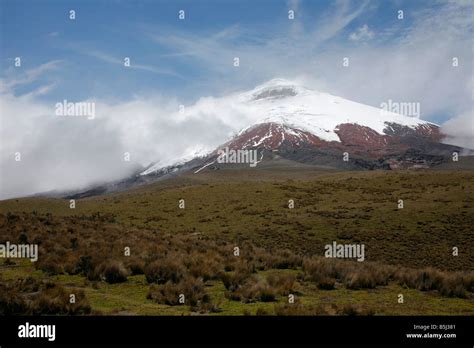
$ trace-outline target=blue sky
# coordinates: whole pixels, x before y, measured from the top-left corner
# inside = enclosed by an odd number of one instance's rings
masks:
[[[389,101],[420,103],[421,119],[440,124],[452,143],[474,149],[473,92],[474,88],[473,59],[473,26],[474,0],[353,0],[315,1],[293,0],[238,0],[135,1],[89,0],[74,1],[54,0],[0,0],[0,199],[53,190],[80,188],[96,183],[120,179],[151,163],[173,161],[201,149],[213,149],[238,131],[245,117],[229,107],[215,109],[215,98],[237,91],[247,90],[274,78],[285,78],[310,88],[376,107]],[[66,99],[73,102],[90,101],[96,104],[97,116],[93,119],[59,118],[54,115],[55,104]],[[197,112],[183,116],[178,112],[180,105]],[[132,161],[124,164],[123,155],[126,151],[132,154]],[[16,152],[22,153],[22,162],[12,161]],[[22,67],[14,67],[15,57],[21,57]],[[69,20],[69,10],[76,11],[76,20]],[[124,57],[130,57],[131,67],[124,67]],[[185,20],[179,20],[177,13],[185,10]],[[343,58],[349,58],[350,66],[342,67]],[[295,19],[288,19],[288,10],[294,10]],[[240,59],[240,67],[233,66],[235,56]],[[402,20],[397,17],[400,10],[405,14]],[[455,68],[452,63],[455,57],[459,63]]]
[[[309,55],[316,58],[336,45],[350,49],[361,44],[352,42],[347,36],[364,25],[368,25],[370,32],[384,34],[374,38],[372,45],[385,46],[396,41],[413,22],[413,13],[427,6],[425,2],[409,1],[368,1],[341,2],[327,1],[213,1],[206,0],[196,1],[91,1],[48,1],[1,0],[2,33],[1,68],[2,77],[13,77],[27,69],[32,69],[48,62],[59,60],[58,65],[33,84],[18,86],[17,93],[25,93],[45,83],[54,83],[56,87],[42,98],[61,99],[73,95],[78,99],[97,97],[125,99],[137,94],[159,92],[185,99],[193,100],[207,94],[214,95],[226,90],[248,88],[279,75],[310,74],[302,66],[290,71],[260,71],[248,51],[248,45],[288,39],[286,54],[291,55],[291,37],[296,29],[309,33],[316,31],[333,16],[337,16],[338,7],[347,6],[347,13],[361,11],[358,15],[326,39],[302,48],[295,45],[293,55]],[[221,40],[224,51],[230,51],[241,59],[241,70],[233,69],[231,57],[215,54],[221,61],[210,60],[186,53],[185,46],[173,41],[165,42],[170,34],[190,39],[196,36],[203,39],[220,34],[224,35]],[[13,59],[18,56],[22,57],[23,69],[12,69]],[[126,57],[131,57],[132,69],[127,69],[119,64]],[[398,9],[403,9],[405,17],[402,22],[396,18]],[[295,20],[291,21],[287,18],[289,9],[295,10]],[[185,10],[186,20],[178,20],[178,10]],[[70,20],[68,12],[72,9],[76,11],[76,20]],[[272,61],[278,60],[270,49],[267,53]],[[215,79],[228,81],[224,84],[212,84]],[[441,5],[431,2],[430,7],[434,10]],[[315,71],[310,73],[316,77],[322,73]],[[283,67],[288,59],[280,59]],[[219,50],[218,45],[208,48]],[[144,68],[133,68],[137,64]],[[215,65],[224,67],[216,70]],[[247,50],[239,50],[244,45]]]

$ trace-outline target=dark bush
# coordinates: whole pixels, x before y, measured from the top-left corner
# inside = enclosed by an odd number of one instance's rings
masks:
[[[327,278],[320,278],[316,283],[317,287],[322,290],[334,290],[335,288],[335,279]]]
[[[63,288],[59,286],[54,286],[54,287],[47,289],[39,294],[36,300],[32,306],[32,315],[49,315],[58,314],[79,315],[88,314],[91,312],[91,308],[82,290],[76,291],[71,290],[67,291]],[[75,296],[75,303],[70,303],[70,296],[73,292]]]
[[[28,305],[23,296],[19,293],[18,289],[15,288],[6,284],[0,284],[0,315],[4,316],[7,315],[23,315],[29,313],[29,309]]]
[[[62,260],[57,254],[53,253],[49,253],[41,257],[39,257],[37,262],[35,262],[35,266],[36,268],[41,270],[50,275],[56,275],[64,273],[64,269],[62,265]]]
[[[148,293],[147,298],[161,304],[174,305],[190,305],[191,307],[195,307],[201,304],[210,302],[210,297],[205,292],[204,287],[204,283],[200,280],[192,278],[185,278],[176,283],[171,281],[160,285],[152,285]],[[184,295],[184,303],[180,303],[180,295]]]
[[[19,236],[18,241],[20,244],[27,244],[28,242],[28,237],[26,233],[25,232],[21,232]]]
[[[91,312],[91,308],[82,290],[66,290],[61,286],[52,283],[39,281],[32,278],[21,279],[15,283],[0,284],[0,315],[75,315],[88,314]],[[70,296],[73,292],[75,296],[75,303],[70,303]]]
[[[286,296],[292,293],[296,293],[298,284],[297,283],[295,275],[285,274],[271,273],[267,279],[268,283],[278,294]]]
[[[183,279],[185,272],[183,265],[177,260],[170,257],[158,260],[153,262],[145,268],[145,276],[148,283],[166,284],[169,281],[174,283],[178,283]]]
[[[370,289],[375,288],[377,284],[374,274],[362,269],[351,273],[347,278],[346,287],[349,289],[361,289],[365,288]]]
[[[110,284],[119,283],[127,281],[128,272],[121,262],[113,260],[108,260],[101,264],[99,268],[98,272],[103,280]]]
[[[132,275],[137,275],[144,274],[145,267],[145,263],[141,260],[137,258],[130,261],[129,261],[127,265]]]
[[[94,266],[92,261],[92,257],[89,255],[85,255],[81,256],[77,264],[77,272],[87,276],[89,273],[93,271],[95,267]]]
[[[268,254],[265,261],[267,268],[282,269],[296,269],[302,265],[302,258],[299,256],[288,250],[282,250],[284,251],[279,251],[274,254]]]
[[[230,286],[229,289],[233,289],[235,290],[230,290],[225,293],[226,297],[232,300],[238,300],[242,301],[246,303],[259,301],[264,302],[270,302],[276,300],[276,293],[275,289],[270,286],[265,279],[260,278],[257,276],[253,275],[249,277],[241,284],[237,288],[234,286]]]
[[[264,308],[260,307],[258,309],[257,307],[256,314],[254,315],[259,316],[268,316],[269,314]]]

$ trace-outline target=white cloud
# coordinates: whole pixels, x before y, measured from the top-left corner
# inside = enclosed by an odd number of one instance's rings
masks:
[[[374,32],[370,30],[367,24],[365,24],[349,35],[350,40],[355,41],[366,41],[372,39],[374,36]]]
[[[139,96],[128,102],[112,103],[101,100],[85,100],[95,103],[95,118],[59,116],[55,116],[55,103],[40,102],[32,94],[17,96],[5,92],[0,94],[0,174],[0,199],[53,190],[63,190],[83,188],[93,184],[108,182],[129,176],[152,162],[159,161],[164,165],[173,163],[184,156],[199,149],[211,150],[218,145],[226,141],[230,135],[245,124],[245,117],[229,105],[216,106],[212,98],[201,98],[191,113],[180,114],[178,101],[159,96]],[[125,151],[130,153],[131,161],[126,163],[123,159]],[[15,161],[15,155],[18,151],[21,155],[21,161]]]
[[[442,132],[448,136],[442,141],[449,144],[455,145],[469,149],[474,150],[474,112],[473,110],[457,116],[451,119],[444,123],[441,127]]]

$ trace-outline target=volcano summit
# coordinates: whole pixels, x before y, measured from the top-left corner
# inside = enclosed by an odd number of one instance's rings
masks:
[[[234,150],[248,150],[253,149],[265,153],[263,160],[271,160],[276,156],[307,164],[329,166],[342,169],[374,169],[427,168],[449,160],[454,152],[459,152],[460,148],[440,143],[443,137],[438,125],[417,118],[395,113],[310,89],[284,79],[274,79],[249,91],[209,100],[207,108],[212,110],[235,109],[249,124],[225,143],[202,155],[182,161],[177,161],[178,165],[164,167],[158,163],[147,168],[141,175],[157,175],[174,171],[188,162],[187,168],[191,167],[200,171],[199,165],[205,165],[208,169],[213,168],[218,152],[225,147]],[[187,112],[199,114],[203,112],[200,104],[188,108]],[[351,160],[343,164],[343,154]]]
[[[223,158],[224,153],[258,153],[258,168],[265,164],[297,167],[302,165],[331,170],[371,170],[426,169],[450,162],[461,152],[462,148],[442,143],[443,136],[438,125],[413,117],[391,112],[384,109],[362,104],[329,94],[320,92],[283,79],[274,79],[249,91],[235,93],[219,98],[203,98],[195,104],[186,108],[186,117],[198,118],[204,114],[214,116],[224,114],[232,115],[224,118],[223,122],[230,129],[241,130],[228,138],[221,134],[212,147],[202,148],[198,143],[191,151],[180,158],[175,158],[170,161],[158,161],[125,180],[99,186],[80,193],[66,196],[76,198],[120,190],[166,178],[187,172],[196,174],[223,168],[236,169],[248,166],[248,161],[234,161]],[[183,117],[178,112],[176,117]]]

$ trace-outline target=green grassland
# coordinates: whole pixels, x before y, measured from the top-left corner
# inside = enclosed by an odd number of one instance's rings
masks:
[[[48,236],[67,245],[58,231],[68,231],[68,225],[74,220],[74,235],[89,242],[82,252],[94,251],[94,234],[103,234],[102,239],[111,243],[110,252],[116,256],[126,241],[151,240],[154,235],[188,236],[231,246],[243,246],[249,243],[271,254],[287,249],[299,257],[319,257],[324,255],[324,245],[333,243],[365,243],[365,261],[418,269],[432,267],[448,275],[455,271],[472,271],[474,267],[474,175],[472,171],[424,171],[402,172],[383,171],[363,172],[336,172],[308,168],[264,170],[224,170],[185,175],[123,192],[76,200],[76,209],[70,209],[68,199],[36,198],[14,199],[0,202],[0,212],[5,220],[8,214],[26,214],[40,219],[33,222],[20,219],[12,232],[11,224],[0,227],[1,234],[15,237],[22,233],[31,236],[30,230],[41,231],[43,240]],[[474,295],[470,291],[465,297],[443,296],[435,290],[421,291],[394,281],[368,288],[351,289],[337,279],[333,290],[320,289],[315,282],[301,276],[304,272],[302,266],[286,268],[266,267],[254,273],[264,281],[272,273],[285,274],[296,277],[297,306],[313,308],[312,312],[302,311],[296,314],[320,314],[433,315],[474,315]],[[55,283],[67,289],[83,290],[94,314],[178,315],[210,313],[183,305],[161,304],[147,297],[150,286],[144,274],[128,275],[126,281],[110,284],[104,281],[90,280],[82,274],[71,274],[67,270],[51,274],[27,261],[14,260],[14,265],[0,264],[0,282],[5,283],[28,277]],[[219,278],[204,281],[205,290],[217,308],[211,315],[274,314],[283,312],[278,307],[288,306],[288,297],[278,293],[273,301],[235,301],[226,296],[226,288]],[[48,213],[61,229],[48,228]],[[404,294],[404,303],[397,303],[398,294]],[[453,247],[459,248],[459,256],[452,256]],[[179,209],[179,199],[184,199],[185,209]],[[398,199],[403,199],[404,209],[398,209]],[[289,200],[294,200],[294,209],[288,208]],[[92,221],[107,220],[103,225]],[[60,251],[69,256],[67,247]],[[87,219],[81,230],[81,219]],[[144,260],[151,260],[150,252]]]
[[[474,315],[474,299],[447,298],[438,295],[435,291],[425,292],[407,288],[394,284],[373,289],[348,290],[342,287],[335,290],[322,290],[310,283],[303,283],[299,291],[298,301],[301,305],[314,306],[323,306],[326,310],[325,314],[339,314],[336,309],[354,305],[376,315]],[[172,306],[158,304],[146,298],[149,286],[143,275],[130,276],[126,282],[117,284],[109,284],[103,281],[96,287],[92,287],[91,282],[79,275],[62,275],[50,276],[41,271],[35,270],[29,261],[22,261],[14,268],[1,267],[1,280],[6,281],[26,277],[33,277],[39,279],[47,279],[63,286],[71,293],[83,290],[93,310],[93,314],[112,315],[197,315],[201,313],[191,311],[188,305]],[[220,281],[212,281],[207,284],[207,290],[214,302],[218,303],[220,310],[212,315],[241,315],[246,314],[255,315],[258,310],[262,313],[271,315],[275,314],[275,307],[279,305],[284,306],[288,301],[287,296],[278,296],[276,301],[266,302],[244,303],[227,299],[224,295],[226,289]],[[298,273],[293,270],[273,270],[260,273],[263,278],[270,272],[277,272]],[[398,294],[404,294],[404,303],[398,303]]]
[[[325,245],[333,241],[365,243],[366,247],[366,259],[415,267],[432,266],[445,270],[464,270],[474,268],[474,254],[471,249],[474,245],[474,174],[470,172],[429,171],[425,172],[357,172],[330,174],[308,173],[300,179],[267,179],[264,175],[243,179],[239,175],[220,172],[212,175],[178,178],[126,192],[77,200],[75,209],[69,209],[69,200],[37,198],[26,198],[0,202],[0,213],[15,212],[35,212],[66,216],[71,215],[112,214],[118,222],[126,226],[155,229],[176,234],[200,233],[206,236],[238,243],[246,240],[266,248],[287,248],[301,253],[322,255]],[[453,246],[459,247],[459,257],[452,257]],[[185,199],[185,209],[178,209],[179,199]],[[287,202],[294,199],[295,209],[289,209]],[[398,209],[398,199],[404,200],[404,209]]]

